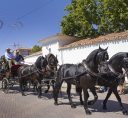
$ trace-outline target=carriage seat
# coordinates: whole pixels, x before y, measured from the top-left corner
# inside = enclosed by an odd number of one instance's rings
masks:
[[[17,72],[19,67],[23,66],[19,64],[20,65],[12,65],[11,70],[10,70],[13,76],[17,76],[18,73]]]

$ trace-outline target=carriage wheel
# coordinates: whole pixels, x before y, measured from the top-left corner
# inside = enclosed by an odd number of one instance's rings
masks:
[[[9,82],[7,78],[3,78],[2,83],[2,90],[5,92],[3,93],[8,93],[9,86]]]

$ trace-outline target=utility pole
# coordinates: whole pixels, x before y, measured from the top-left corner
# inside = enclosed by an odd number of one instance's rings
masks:
[[[15,41],[14,43],[9,46],[12,46],[14,50],[18,49],[20,46],[18,42],[16,45]]]

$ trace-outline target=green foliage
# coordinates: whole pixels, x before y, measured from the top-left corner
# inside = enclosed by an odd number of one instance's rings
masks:
[[[61,21],[62,32],[68,35],[80,37],[84,38],[89,37],[94,37],[98,35],[105,34],[113,32],[118,32],[123,31],[128,29],[128,1],[126,0],[72,0],[71,4],[67,6],[65,10],[68,11],[68,15],[64,16],[62,22]]]
[[[41,51],[42,48],[40,46],[36,45],[35,44],[32,48],[31,53],[35,53],[36,52]]]
[[[128,21],[127,23],[128,19],[128,1],[126,0],[99,0],[98,8],[97,8],[100,13],[101,16],[100,17],[101,21],[100,19],[99,29],[98,29],[100,34],[104,34],[113,32],[117,32],[124,31],[128,29]]]

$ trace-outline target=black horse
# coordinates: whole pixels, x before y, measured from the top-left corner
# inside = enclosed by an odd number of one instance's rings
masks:
[[[89,109],[88,110],[87,102],[89,95],[87,89],[90,89],[94,96],[94,100],[90,101],[89,104],[90,104],[94,103],[97,99],[98,97],[95,89],[95,85],[97,81],[97,77],[94,78],[94,76],[97,72],[98,74],[98,66],[100,63],[105,61],[109,59],[108,58],[107,47],[106,49],[102,49],[100,46],[99,49],[97,49],[91,52],[87,58],[81,64],[80,69],[78,65],[69,65],[69,67],[64,68],[65,65],[62,65],[58,71],[59,75],[58,77],[57,75],[57,80],[55,85],[54,92],[53,92],[55,103],[53,104],[57,105],[58,103],[58,99],[57,101],[59,90],[61,87],[63,81],[66,81],[68,86],[68,91],[67,89],[68,97],[72,108],[73,106],[74,108],[74,104],[72,102],[70,94],[71,84],[74,84],[74,80],[77,83],[79,83],[79,87],[83,89],[84,93],[84,107],[87,114],[89,114],[91,113]],[[63,76],[63,72],[64,70],[64,74]],[[82,104],[82,100],[81,98],[81,102]]]
[[[106,80],[111,79],[111,80],[112,81],[108,80],[113,83],[113,86],[110,86],[110,83],[109,85],[105,85],[103,82],[103,85],[101,81],[100,83],[99,81],[100,85],[109,86],[109,89],[106,97],[104,101],[103,102],[103,109],[107,109],[107,108],[106,104],[108,100],[112,93],[112,91],[115,95],[120,105],[121,109],[123,113],[123,114],[127,114],[127,112],[124,107],[123,108],[122,102],[117,90],[117,86],[120,84],[124,84],[123,83],[125,79],[125,75],[127,75],[128,77],[128,53],[126,52],[121,52],[117,53],[110,58],[110,60],[106,63],[102,63],[100,66],[100,68],[102,72],[102,77],[108,79]]]
[[[49,91],[50,87],[51,84],[53,88],[54,87],[55,79],[57,75],[56,76],[57,71],[58,61],[57,57],[51,53],[50,53],[44,57],[46,58],[46,59],[48,63],[47,68],[48,68],[47,71],[44,76],[45,80],[44,82],[47,86],[47,90],[45,90],[45,94],[46,93]]]
[[[42,92],[41,87],[41,81],[44,74],[45,74],[48,63],[46,59],[42,56],[41,56],[39,57],[38,57],[35,63],[36,64],[30,65],[24,65],[19,68],[18,71],[19,82],[22,95],[24,96],[25,95],[24,90],[25,92],[25,86],[27,82],[31,81],[35,83],[37,85],[38,97],[41,97]]]
[[[98,69],[99,73],[96,73],[96,71],[92,71],[86,62],[86,59],[85,62],[85,66],[88,71],[84,75],[79,77],[80,79],[80,85],[82,88],[84,92],[84,106],[86,113],[87,114],[91,114],[91,111],[88,109],[88,105],[91,105],[95,103],[97,99],[97,95],[94,88],[95,84],[97,84],[103,86],[109,87],[109,89],[106,97],[104,101],[103,102],[103,109],[107,109],[106,105],[107,101],[111,94],[113,92],[117,99],[119,103],[123,114],[126,115],[127,115],[127,110],[124,108],[117,90],[117,87],[122,80],[124,80],[124,74],[128,74],[128,62],[127,53],[119,53],[115,55],[108,61],[108,63],[105,61],[98,64]],[[87,89],[90,88],[88,89],[92,88],[94,90],[90,92],[94,93],[95,99],[88,102],[87,102],[89,95]],[[106,70],[104,66],[103,67],[100,72],[99,70],[99,66],[103,64],[104,65],[105,63],[106,67]],[[119,67],[115,65],[115,67],[113,66],[116,62],[117,65],[121,65]],[[117,71],[110,71],[112,70],[119,70]],[[124,73],[123,74],[122,67],[124,71]],[[108,72],[103,72],[103,71],[107,71]],[[117,57],[119,58],[116,58]]]
[[[40,98],[42,93],[42,81],[45,79],[43,78],[47,78],[48,81],[43,81],[48,84],[47,87],[48,85],[48,89],[44,92],[48,92],[50,86],[49,84],[51,75],[53,77],[55,75],[55,71],[57,68],[57,66],[58,62],[57,57],[56,57],[52,54],[51,53],[49,54],[45,57],[41,56],[37,58],[36,62],[32,65],[25,65],[19,68],[18,70],[19,76],[18,74],[20,86],[22,94],[23,95],[25,95],[24,92],[26,83],[29,82],[33,83],[38,93],[38,97]]]
[[[74,103],[72,102],[71,93],[70,95],[71,87],[72,83],[74,85],[76,85],[76,89],[80,96],[80,100],[81,104],[83,104],[82,95],[82,89],[79,85],[78,77],[77,79],[76,76],[84,72],[85,72],[85,68],[83,64],[79,63],[80,64],[64,64],[59,67],[57,74],[56,85],[55,84],[54,94],[52,94],[56,96],[54,96],[55,102],[55,104],[59,104],[57,102],[58,92],[59,94],[59,89],[60,89],[63,82],[65,81],[67,84],[67,92],[69,101],[72,108],[75,108],[76,107]]]

